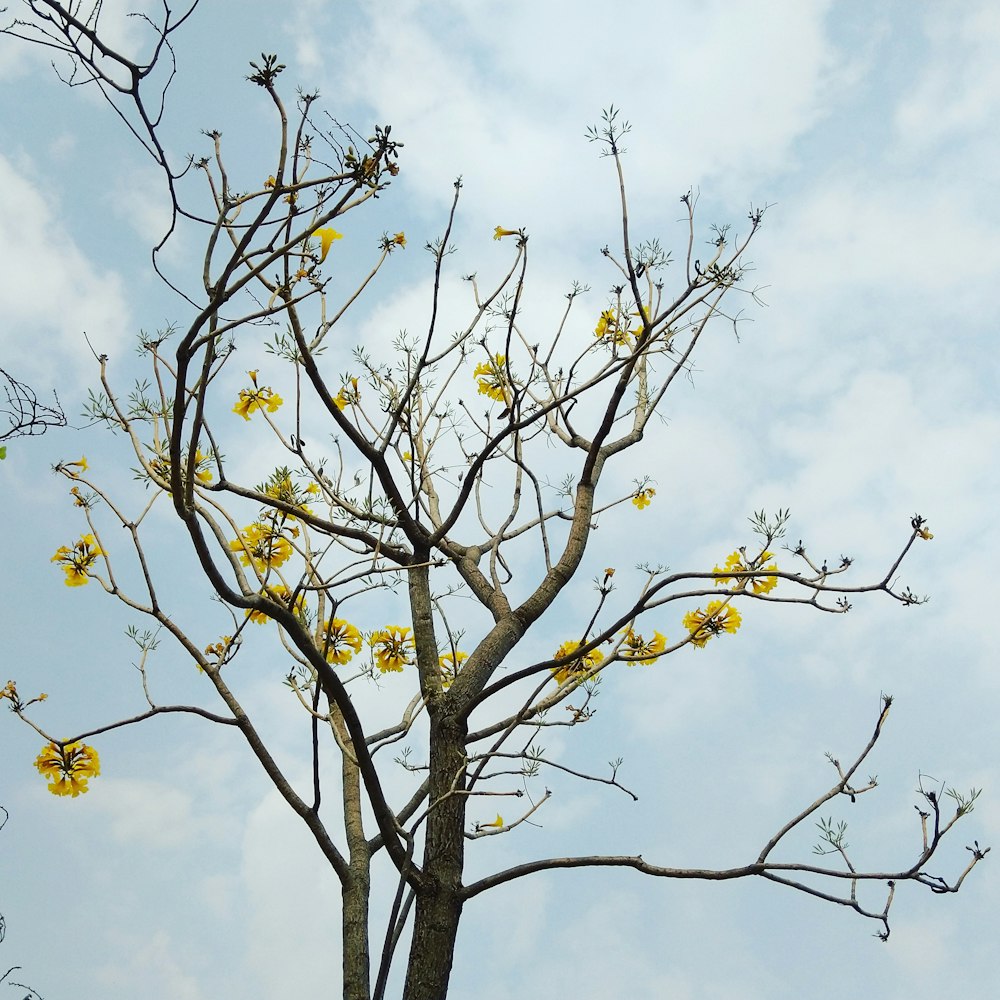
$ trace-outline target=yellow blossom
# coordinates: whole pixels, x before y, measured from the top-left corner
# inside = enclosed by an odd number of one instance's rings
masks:
[[[276,187],[276,180],[274,176],[270,175],[264,183],[264,189],[270,189]]]
[[[355,655],[360,652],[363,642],[360,632],[355,626],[342,619],[334,619],[325,621],[319,635],[319,645],[328,662],[344,665]]]
[[[414,640],[409,634],[411,630],[407,627],[387,626],[374,632],[369,639],[378,669],[382,672],[401,672],[404,666],[413,662]]]
[[[441,675],[442,686],[446,691],[458,675],[463,661],[468,658],[468,654],[461,651],[444,653],[439,658],[439,664]]]
[[[729,605],[724,605],[722,601],[717,600],[709,602],[705,610],[698,609],[685,615],[683,624],[690,634],[692,643],[699,648],[703,648],[711,637],[726,632],[734,634],[741,625],[741,617],[737,609]]]
[[[632,498],[632,502],[640,511],[648,506],[656,492],[655,488],[647,487],[638,491]]]
[[[667,642],[666,637],[657,631],[653,631],[653,639],[646,641],[642,635],[630,628],[623,630],[624,639],[620,649],[621,657],[631,663],[638,662],[648,664],[654,663],[665,650]]]
[[[619,323],[617,312],[611,308],[602,312],[594,332],[596,337],[619,346],[629,346],[631,339],[634,335],[627,325],[623,326]]]
[[[63,747],[51,742],[39,754],[34,765],[41,775],[47,779],[49,791],[57,795],[68,795],[75,797],[88,790],[88,779],[100,775],[100,765],[97,751],[88,745],[76,742],[68,744]]]
[[[262,490],[266,495],[275,499],[306,514],[311,514],[311,510],[305,502],[306,495],[313,492],[307,487],[303,489],[295,485],[287,468],[278,468],[275,472],[263,486]],[[282,511],[278,516],[291,520],[297,520],[293,514]]]
[[[81,471],[88,471],[88,464],[85,456],[81,456],[81,460],[63,463],[66,466],[75,466]]]
[[[603,661],[603,654],[596,648],[567,664],[553,668],[551,672],[559,685],[574,677],[584,675]],[[569,641],[562,644],[554,654],[553,659],[562,659],[573,654],[580,646],[579,642]]]
[[[777,572],[778,568],[774,562],[765,565],[766,561],[773,558],[773,553],[764,550],[752,563],[746,563],[741,552],[737,550],[728,556],[722,569],[717,564],[713,569],[714,574],[723,574],[757,572]],[[715,581],[716,586],[731,586],[738,590],[746,589],[748,581],[753,593],[757,595],[767,594],[777,586],[778,580],[777,576],[745,577],[735,577],[728,575],[718,575]]]
[[[233,636],[229,635],[223,635],[218,642],[207,645],[204,649],[204,653],[217,661],[216,665],[221,666],[235,655],[240,642],[233,644]],[[197,664],[199,672],[203,672],[202,665],[199,663]]]
[[[281,532],[286,529],[294,538],[299,533],[296,527],[281,528],[260,522],[256,522],[242,529],[239,538],[229,542],[229,549],[240,554],[240,562],[245,566],[253,565],[258,572],[263,573],[268,569],[280,567],[291,557],[293,550],[290,542]]]
[[[272,587],[268,587],[260,594],[288,607],[291,602],[291,593],[285,585],[277,585]],[[265,612],[257,610],[247,609],[244,615],[256,624],[265,624],[272,620]],[[296,616],[301,617],[305,609],[305,596],[300,592],[296,597],[292,610]]]
[[[491,360],[480,364],[476,367],[473,374],[479,381],[478,392],[502,403],[508,401],[509,394],[506,371],[506,356],[497,353]]]
[[[406,243],[406,238],[404,232],[398,232],[392,237],[391,242],[401,247],[405,247]]]
[[[499,240],[504,237],[509,236],[519,236],[522,234],[517,230],[513,230],[505,229],[500,226],[497,226],[494,231],[494,235],[493,236],[494,240]]]
[[[328,253],[333,242],[342,238],[342,234],[329,227],[324,227],[314,231],[312,235],[320,239],[321,243],[321,247],[320,264],[324,261]]]
[[[210,483],[214,475],[209,467],[211,456],[203,454],[200,449],[196,449],[195,462],[195,477],[203,483]]]
[[[932,532],[930,532],[928,528],[924,527],[918,529],[917,533],[919,537],[925,540],[931,540],[934,536]]]
[[[50,561],[58,562],[66,575],[66,586],[81,586],[87,584],[92,566],[98,557],[104,555],[103,551],[97,544],[93,535],[85,534],[73,547],[61,546]]]
[[[486,828],[501,828],[505,825],[502,816],[498,813],[496,816],[495,820],[489,823],[485,823],[481,824],[481,827]]]
[[[237,402],[232,410],[249,422],[250,415],[257,410],[266,410],[273,413],[282,405],[284,400],[269,387],[257,387],[257,370],[247,372],[253,384],[253,388],[240,390]]]
[[[360,396],[359,381],[357,377],[351,377],[349,385],[346,383],[341,387],[333,401],[339,410],[343,411],[348,405],[357,405],[360,400]]]

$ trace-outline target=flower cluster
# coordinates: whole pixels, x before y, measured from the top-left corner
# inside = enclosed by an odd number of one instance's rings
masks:
[[[218,642],[208,644],[204,649],[204,654],[215,661],[214,666],[221,667],[235,656],[241,643],[239,638],[234,642],[234,637],[230,635],[222,635]],[[197,664],[199,672],[204,672],[200,662]]]
[[[51,741],[41,752],[35,762],[35,766],[41,775],[47,779],[49,792],[58,795],[68,795],[75,797],[88,790],[88,780],[100,774],[99,758],[96,750],[85,744],[74,742],[61,747]]]
[[[266,482],[257,487],[258,491],[290,507],[295,508],[305,514],[312,514],[308,504],[309,500],[321,493],[317,483],[307,480],[305,485],[293,481],[291,472],[286,466],[276,469]],[[295,515],[284,511],[266,510],[261,516],[262,520],[277,517],[281,519],[295,520]]]
[[[0,689],[0,701],[6,698],[10,700],[11,704],[11,710],[19,713],[32,704],[39,703],[47,700],[48,696],[46,693],[41,693],[26,702],[22,701],[16,687],[16,683],[12,680],[9,680],[4,688]]]
[[[344,620],[335,618],[324,623],[319,635],[320,648],[328,662],[342,665],[347,663],[353,656],[360,652],[363,642],[361,634],[355,626]]]
[[[667,638],[656,630],[653,634],[653,638],[648,641],[642,636],[629,627],[621,633],[624,637],[619,652],[622,658],[630,663],[639,662],[647,664],[653,664],[665,650],[667,642]]]
[[[407,627],[387,626],[382,629],[373,632],[368,641],[372,649],[376,664],[381,673],[402,671],[404,666],[412,663],[415,649],[413,637],[409,634],[411,630]]]
[[[609,309],[602,312],[594,332],[596,337],[615,346],[628,347],[635,335],[629,328],[627,320],[623,326],[618,314],[614,309]]]
[[[446,690],[448,689],[460,672],[462,662],[468,658],[468,654],[460,651],[446,653],[439,656],[439,665],[441,676],[442,687]]]
[[[283,403],[283,399],[268,386],[257,386],[257,370],[247,372],[253,387],[240,390],[237,402],[232,410],[248,421],[252,413],[258,410],[270,412],[275,412]]]
[[[285,585],[270,586],[261,591],[261,595],[290,608],[295,616],[301,619],[305,612],[305,596],[301,593],[297,594],[293,604],[291,593]],[[244,615],[256,624],[265,624],[272,619],[263,611],[247,609]]]
[[[552,668],[552,673],[558,684],[562,685],[572,678],[586,675],[603,661],[603,654],[596,648],[566,664]],[[569,641],[562,644],[553,655],[553,659],[562,659],[570,656],[581,646],[579,642]]]
[[[656,495],[656,490],[651,487],[646,487],[638,490],[632,498],[632,504],[641,510],[650,505],[652,497]]]
[[[747,573],[754,572],[777,572],[778,568],[774,562],[765,565],[766,561],[773,558],[773,553],[764,550],[756,559],[746,562],[743,554],[738,549],[728,556],[723,567],[715,566],[713,570],[715,574]],[[757,595],[767,594],[777,586],[778,580],[777,576],[743,577],[735,577],[728,575],[718,575],[715,581],[717,586],[731,586],[738,590],[745,590],[749,583],[753,593]]]
[[[480,394],[486,395],[492,399],[501,402],[509,402],[509,384],[506,372],[506,356],[497,353],[492,359],[477,366],[474,371],[474,377],[478,379],[478,390]]]
[[[348,405],[357,405],[360,399],[360,391],[358,387],[359,378],[353,377],[350,380],[350,386],[346,383],[341,387],[333,401],[339,410],[343,411]]]
[[[212,455],[203,453],[200,449],[196,449],[195,458],[195,478],[203,484],[209,483],[213,478],[213,472],[211,467]],[[171,462],[163,453],[157,453],[150,460],[149,465],[152,472],[162,481],[169,482],[171,475]],[[188,458],[184,456],[182,460],[182,470],[186,468]]]
[[[298,528],[291,526],[270,524],[259,521],[244,528],[237,539],[229,542],[229,549],[239,554],[240,562],[245,566],[252,565],[261,574],[272,568],[278,568],[290,558],[293,552],[292,545],[283,532],[287,531],[293,538],[298,536]]]
[[[72,547],[64,546],[60,547],[50,561],[59,563],[66,576],[65,582],[67,586],[81,586],[88,584],[91,568],[97,559],[105,554],[96,542],[94,536],[90,534],[85,534]]]
[[[683,620],[683,626],[689,631],[693,645],[699,648],[704,648],[710,638],[724,632],[735,633],[741,625],[742,619],[736,608],[719,600],[708,602],[705,610],[698,609],[687,614]]]

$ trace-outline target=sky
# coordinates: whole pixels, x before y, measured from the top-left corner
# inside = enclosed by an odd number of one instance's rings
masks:
[[[624,161],[633,232],[683,252],[680,195],[697,191],[700,223],[745,226],[750,205],[770,205],[751,253],[764,307],[749,302],[739,337],[720,324],[699,353],[693,378],[677,385],[638,457],[612,474],[612,488],[648,474],[658,490],[650,508],[601,520],[587,566],[617,565],[620,579],[645,560],[708,569],[750,538],[747,517],[759,509],[791,508],[790,538],[825,559],[853,555],[857,580],[878,578],[906,539],[914,512],[927,518],[935,539],[915,546],[899,577],[930,602],[906,609],[879,594],[862,598],[845,617],[754,604],[739,634],[608,679],[592,722],[549,740],[548,752],[570,765],[599,771],[617,757],[637,803],[611,788],[546,776],[554,794],[537,824],[470,843],[470,877],[539,856],[585,853],[639,854],[652,863],[701,867],[746,864],[784,822],[834,783],[826,752],[848,760],[867,742],[885,691],[896,699],[870,764],[880,787],[823,814],[846,820],[855,863],[883,871],[906,866],[919,850],[917,780],[985,791],[930,868],[950,880],[967,864],[966,844],[991,844],[998,828],[998,646],[984,570],[1000,555],[995,283],[1000,270],[999,220],[1000,13],[990,4],[645,1],[619,8],[589,0],[398,0],[391,4],[302,0],[279,20],[273,4],[244,0],[238,22],[208,1],[176,36],[178,69],[163,127],[174,154],[209,152],[203,130],[222,129],[236,176],[263,178],[274,124],[245,78],[248,59],[277,50],[287,94],[316,88],[337,121],[389,124],[403,145],[400,175],[372,209],[344,219],[344,268],[385,231],[405,230],[410,243],[387,279],[353,313],[346,332],[375,351],[387,351],[396,331],[426,324],[431,260],[419,247],[442,232],[457,175],[464,183],[445,307],[449,320],[468,311],[461,274],[497,266],[493,227],[526,228],[532,255],[523,319],[546,336],[574,279],[591,286],[585,308],[598,314],[614,278],[599,250],[620,237],[617,178],[585,134],[612,103],[631,124]],[[184,716],[160,719],[101,738],[102,774],[78,800],[51,796],[33,767],[39,736],[5,712],[0,722],[0,802],[11,814],[0,834],[0,964],[50,1000],[194,1000],[326,995],[339,974],[338,894],[333,874],[233,734]],[[52,464],[84,455],[125,496],[136,498],[124,444],[79,416],[98,373],[84,331],[124,387],[142,372],[133,347],[138,332],[188,320],[187,305],[157,282],[148,263],[167,216],[157,173],[95,94],[59,84],[44,52],[0,38],[0,365],[41,392],[55,388],[74,427],[9,442],[0,480],[9,570],[0,611],[0,657],[22,692],[48,692],[39,724],[74,733],[142,710],[128,615],[96,587],[67,589],[49,557],[82,529]],[[459,937],[452,994],[490,1000],[514,996],[787,999],[993,997],[996,965],[982,939],[1000,916],[992,855],[953,897],[906,885],[896,895],[889,943],[849,911],[764,882],[655,882],[625,871],[555,872],[509,884],[468,904]],[[239,693],[296,779],[307,776],[301,717],[265,647],[240,662]],[[152,542],[179,619],[209,622],[208,592],[165,515]],[[175,650],[162,651],[150,676],[162,700],[213,705],[207,684]],[[588,591],[591,570],[526,644],[525,656],[550,656]],[[184,234],[164,252],[171,273],[186,276],[199,248]],[[141,46],[140,23],[105,5],[116,42]],[[358,696],[373,719],[406,697],[372,689]],[[811,861],[814,828],[787,844],[787,860]],[[405,795],[406,776],[389,768],[389,791]],[[395,887],[381,868],[376,909]]]

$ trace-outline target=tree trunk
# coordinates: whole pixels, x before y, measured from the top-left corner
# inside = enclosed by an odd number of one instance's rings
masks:
[[[351,862],[351,878],[342,885],[343,965],[343,1000],[370,1000],[368,923],[370,886],[370,871],[367,863]]]
[[[344,819],[350,858],[349,876],[342,884],[343,999],[348,1000],[370,1000],[369,912],[370,908],[371,854],[364,833],[359,770],[351,752],[344,750],[342,754],[342,772]],[[341,747],[351,747],[350,736],[339,712],[332,703],[330,709],[330,722],[339,735]]]
[[[403,996],[408,1000],[444,1000],[447,993],[462,905],[461,891],[464,862],[464,836],[466,796],[461,793],[465,785],[465,748],[466,726],[450,715],[431,718],[429,811],[427,823],[423,867],[424,885],[417,891],[413,933]]]

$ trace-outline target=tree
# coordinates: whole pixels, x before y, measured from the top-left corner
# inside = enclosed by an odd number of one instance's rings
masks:
[[[7,427],[0,434],[0,441],[21,436],[33,436],[43,434],[48,427],[66,426],[67,420],[56,395],[55,405],[51,406],[41,403],[33,390],[0,367],[0,381],[2,381],[6,398],[6,406],[0,411],[7,420]],[[6,458],[6,445],[0,445],[0,459]]]
[[[159,136],[174,34],[195,8],[175,19],[166,6],[148,63],[136,63],[105,44],[95,11],[39,0],[7,32],[57,49],[70,60],[69,82],[98,86],[162,170],[173,214],[172,228],[154,251],[153,264],[183,299],[184,324],[140,340],[152,374],[123,397],[103,356],[88,415],[126,436],[144,494],[123,502],[80,460],[60,464],[87,530],[53,556],[70,586],[98,585],[154,624],[133,629],[148,710],[60,740],[26,713],[35,702],[9,683],[2,696],[47,741],[35,764],[57,794],[79,795],[101,771],[96,750],[85,739],[168,712],[188,712],[240,732],[274,786],[303,821],[342,885],[345,998],[382,997],[399,940],[411,928],[405,997],[444,997],[464,902],[534,872],[570,867],[626,867],[657,878],[735,879],[756,876],[850,907],[888,933],[894,883],[913,880],[937,892],[956,892],[985,849],[951,882],[929,874],[927,865],[955,821],[972,809],[977,793],[922,791],[923,843],[917,857],[888,872],[855,870],[840,824],[819,813],[828,801],[874,789],[856,776],[881,734],[892,699],[883,697],[870,739],[849,764],[833,759],[837,780],[736,869],[673,869],[633,856],[544,857],[467,882],[465,843],[512,832],[544,808],[548,792],[523,790],[547,768],[565,770],[629,794],[613,764],[608,775],[586,774],[545,754],[538,737],[551,726],[575,729],[592,718],[594,694],[607,674],[697,651],[736,632],[752,603],[799,604],[833,614],[849,611],[851,595],[882,593],[906,606],[922,600],[894,580],[911,547],[932,537],[924,517],[914,515],[896,558],[879,579],[851,585],[849,557],[830,567],[797,542],[778,560],[789,514],[754,513],[750,535],[715,567],[675,573],[651,564],[623,583],[622,567],[597,569],[591,606],[540,662],[523,657],[523,640],[581,574],[595,573],[585,558],[598,519],[635,506],[640,518],[657,499],[654,479],[641,477],[625,492],[608,487],[608,471],[638,449],[668,390],[690,371],[695,349],[710,324],[741,319],[728,303],[749,294],[747,248],[760,229],[765,210],[751,208],[745,232],[700,226],[693,192],[682,196],[688,242],[675,269],[662,245],[631,240],[620,143],[628,127],[612,109],[589,134],[617,171],[622,223],[617,249],[603,251],[615,283],[609,302],[578,319],[584,285],[571,288],[560,329],[544,344],[518,319],[528,262],[529,234],[497,226],[494,235],[510,253],[502,275],[489,282],[469,274],[470,316],[456,336],[441,333],[439,315],[461,182],[441,239],[428,244],[434,272],[426,335],[400,338],[391,364],[358,348],[348,361],[332,335],[360,294],[374,291],[390,259],[406,250],[405,233],[382,234],[368,276],[346,295],[332,279],[340,218],[371,206],[398,171],[401,145],[386,126],[366,138],[320,116],[316,95],[302,95],[293,113],[279,94],[277,57],[263,55],[248,79],[271,100],[279,133],[269,176],[249,177],[227,163],[221,132],[210,132],[211,155],[177,167]],[[312,747],[311,788],[295,788],[241,702],[230,664],[272,639],[272,628],[286,655],[285,684],[300,704]],[[150,511],[169,504],[231,626],[206,646],[172,615],[148,552]],[[160,703],[147,685],[146,664],[167,632],[212,684],[224,710]],[[167,238],[200,232],[203,248],[200,288],[173,279],[159,259]],[[774,852],[788,834],[809,819],[820,819],[822,862],[776,862]],[[398,721],[379,727],[351,692],[383,678],[388,697],[409,685]],[[384,933],[370,942],[372,877],[393,878],[399,889]],[[266,339],[269,355],[229,394],[237,358]],[[514,813],[480,820],[469,802],[486,796],[516,799]],[[395,763],[414,777],[404,800],[389,802],[385,774]],[[889,883],[884,903],[863,905],[856,890],[868,882]],[[328,807],[329,758],[340,773],[340,816]],[[657,629],[673,606],[685,613],[672,641]],[[420,738],[424,752],[385,759],[402,740]],[[269,455],[281,457],[244,475],[242,455]],[[473,385],[484,409],[465,400]]]

